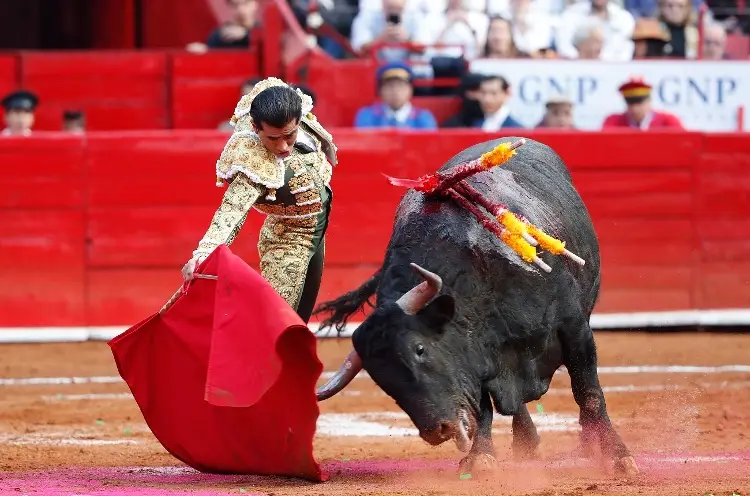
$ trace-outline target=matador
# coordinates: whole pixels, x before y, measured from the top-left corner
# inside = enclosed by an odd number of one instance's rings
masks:
[[[228,183],[228,187],[206,233],[200,241],[192,259],[181,270],[186,281],[191,279],[196,266],[221,244],[230,245],[238,234],[251,208],[265,214],[266,218],[260,232],[258,246],[261,274],[305,322],[309,321],[319,291],[324,261],[325,238],[333,195],[329,184],[333,167],[337,164],[336,147],[331,136],[317,120],[312,111],[312,98],[279,79],[271,77],[259,82],[250,93],[240,98],[231,120],[235,128],[216,164],[217,187]]]

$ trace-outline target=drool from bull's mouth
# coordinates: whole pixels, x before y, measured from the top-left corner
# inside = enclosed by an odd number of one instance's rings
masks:
[[[472,441],[471,430],[468,413],[463,409],[459,412],[458,427],[454,440],[457,448],[462,452],[467,452],[470,450]]]

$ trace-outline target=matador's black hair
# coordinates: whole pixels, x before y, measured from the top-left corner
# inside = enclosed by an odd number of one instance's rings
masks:
[[[262,122],[274,127],[281,128],[291,122],[300,120],[302,111],[301,107],[302,103],[300,96],[291,88],[284,86],[272,86],[259,93],[253,100],[251,105],[250,114],[255,124],[262,129]]]

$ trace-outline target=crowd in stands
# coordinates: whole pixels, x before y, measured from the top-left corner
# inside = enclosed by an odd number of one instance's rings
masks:
[[[302,26],[318,30],[321,22],[330,25],[340,36],[337,40],[327,35],[320,46],[335,57],[346,57],[345,41],[349,43],[355,55],[361,56],[376,48],[379,58],[387,60],[421,59],[431,60],[435,57],[492,58],[535,58],[594,59],[614,61],[648,58],[696,58],[698,51],[698,21],[703,0],[288,0]],[[706,37],[704,58],[719,59],[726,57],[723,48],[728,32],[740,33],[744,26],[722,0],[708,0],[703,24],[712,37]],[[412,44],[411,47],[377,47],[383,44]],[[441,48],[430,47],[438,44],[447,45]]]
[[[494,131],[501,128],[523,127],[509,112],[508,100],[513,97],[509,82],[501,76],[483,76],[457,71],[462,78],[458,93],[462,101],[460,113],[439,124],[430,111],[413,104],[415,78],[424,77],[419,68],[450,70],[476,58],[552,58],[615,61],[655,58],[696,59],[699,52],[699,11],[703,9],[702,58],[710,60],[729,59],[726,51],[727,33],[744,33],[747,27],[735,0],[665,0],[287,0],[301,26],[315,35],[319,46],[335,58],[376,54],[381,63],[377,76],[378,101],[359,110],[352,125],[357,128],[397,127],[415,129],[435,129],[439,127],[463,127]],[[200,54],[213,49],[241,49],[247,47],[260,32],[262,0],[226,0],[232,12],[231,19],[213,30],[204,42],[189,43],[186,50]],[[628,111],[606,118],[602,127],[620,126],[645,129],[657,127],[682,127],[679,118],[651,109],[650,96],[651,87],[647,81],[624,81],[620,89]],[[16,92],[3,98],[5,121],[3,135],[30,134],[38,100],[32,92]],[[536,127],[574,129],[572,102],[563,95],[551,95],[546,103],[546,113]],[[79,133],[85,129],[85,117],[81,111],[71,110],[62,115],[62,129]],[[249,92],[258,80],[248,80],[240,89],[240,95]],[[219,130],[232,130],[228,122],[217,123]],[[313,95],[309,88],[301,88],[308,94]]]
[[[320,47],[336,58],[363,56],[375,50],[378,57],[385,60],[432,60],[436,58],[535,58],[594,59],[613,61],[649,58],[696,58],[698,53],[698,24],[703,0],[287,0],[301,26],[315,34]],[[188,50],[198,53],[211,49],[247,46],[260,20],[260,0],[228,0],[234,18],[210,33],[205,41],[188,44]],[[744,33],[747,27],[744,17],[735,15],[738,0],[707,0],[704,21],[704,59],[726,59],[725,45],[728,33]],[[408,44],[408,47],[381,47],[382,44]]]
[[[512,97],[510,83],[502,76],[467,73],[463,75],[459,89],[462,101],[459,112],[439,125],[429,110],[420,108],[412,102],[413,90],[413,73],[407,63],[398,61],[387,63],[380,67],[377,74],[378,81],[379,101],[358,111],[353,127],[360,129],[375,128],[398,128],[430,130],[440,128],[475,128],[487,133],[504,129],[525,127],[511,114],[509,102]],[[632,78],[620,85],[619,90],[626,107],[625,112],[607,116],[602,123],[602,128],[630,128],[644,130],[661,128],[684,129],[680,119],[673,114],[653,109],[651,102],[651,84],[639,78]],[[563,95],[551,95],[545,103],[545,113],[536,128],[576,129],[573,117],[573,101]]]

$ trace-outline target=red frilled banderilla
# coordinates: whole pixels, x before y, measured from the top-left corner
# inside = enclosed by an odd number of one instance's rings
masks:
[[[505,206],[488,199],[463,179],[501,165],[516,154],[516,149],[525,144],[525,138],[511,143],[502,143],[479,158],[458,166],[448,171],[425,175],[415,180],[386,177],[391,184],[414,189],[429,197],[450,198],[472,213],[485,228],[496,235],[519,255],[526,263],[534,263],[547,273],[551,272],[551,267],[537,256],[537,246],[553,254],[566,256],[580,265],[584,265],[585,261],[565,248],[565,243],[547,234],[524,218],[516,215]]]

